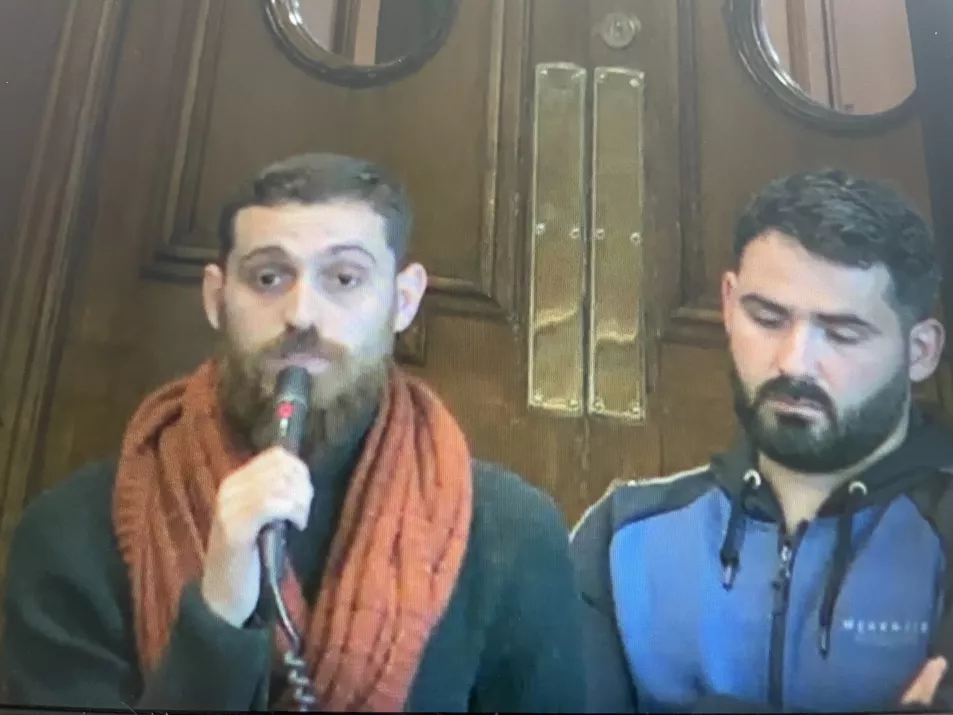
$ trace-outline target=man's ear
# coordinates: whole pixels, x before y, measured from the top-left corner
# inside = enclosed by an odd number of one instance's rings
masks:
[[[737,274],[731,271],[726,271],[723,275],[721,285],[722,318],[726,333],[730,336],[732,319],[735,303],[734,299],[738,281]]]
[[[426,291],[428,276],[425,268],[420,263],[411,263],[396,275],[396,294],[397,302],[394,314],[393,329],[395,333],[400,333],[409,327],[418,313],[421,301]]]
[[[921,382],[931,377],[935,371],[942,356],[945,340],[945,331],[940,321],[934,318],[929,318],[914,325],[910,331],[909,340],[909,352],[910,358],[909,375],[912,382],[916,383]]]
[[[203,272],[202,293],[203,305],[209,325],[216,331],[220,329],[222,322],[221,312],[223,303],[223,296],[225,279],[223,269],[215,264],[207,264]]]

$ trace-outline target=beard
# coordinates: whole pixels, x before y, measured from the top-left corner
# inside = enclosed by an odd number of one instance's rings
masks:
[[[839,414],[831,397],[813,382],[780,376],[761,384],[752,398],[742,383],[736,369],[732,370],[735,412],[753,447],[779,465],[805,474],[828,474],[843,470],[860,462],[869,456],[895,432],[906,413],[910,392],[907,367],[904,363],[881,389],[859,405]],[[785,398],[789,400],[810,400],[824,415],[824,420],[810,419],[795,413],[780,413],[772,410],[767,401]]]
[[[345,347],[322,339],[314,328],[304,331],[290,332],[249,354],[240,350],[226,322],[222,327],[217,353],[220,374],[219,395],[224,417],[235,435],[252,451],[260,452],[272,445],[275,435],[273,415],[277,375],[265,368],[268,362],[293,356],[325,359],[329,366],[324,372],[311,376],[309,407],[300,456],[307,461],[319,458],[322,452],[347,440],[356,425],[368,418],[380,402],[392,362],[394,336],[382,327],[372,350],[361,356],[352,355]]]

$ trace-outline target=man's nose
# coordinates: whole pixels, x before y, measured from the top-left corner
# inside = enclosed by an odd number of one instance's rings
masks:
[[[815,332],[809,324],[795,324],[788,329],[780,343],[776,357],[777,368],[781,374],[787,375],[792,377],[813,376],[815,372],[817,359],[817,341]]]
[[[287,326],[296,331],[303,331],[313,328],[318,328],[318,321],[322,312],[321,307],[322,295],[308,279],[298,279],[293,289],[289,291],[284,302],[284,320]]]

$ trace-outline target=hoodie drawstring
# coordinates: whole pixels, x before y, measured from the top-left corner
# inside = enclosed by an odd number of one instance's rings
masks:
[[[744,475],[742,487],[732,500],[726,532],[719,556],[723,571],[723,586],[727,591],[732,588],[739,566],[739,556],[741,543],[743,536],[745,522],[744,513],[746,499],[762,485],[762,477],[756,470],[750,469]]]
[[[826,659],[829,655],[833,617],[836,602],[850,563],[852,540],[853,516],[857,503],[867,495],[868,490],[864,482],[857,481],[850,483],[843,511],[838,520],[833,558],[819,614],[819,648],[821,656]]]

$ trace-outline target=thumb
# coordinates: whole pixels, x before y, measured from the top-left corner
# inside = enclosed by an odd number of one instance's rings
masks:
[[[947,670],[948,664],[945,658],[937,657],[928,661],[905,693],[901,701],[901,705],[931,705],[941,681]]]

